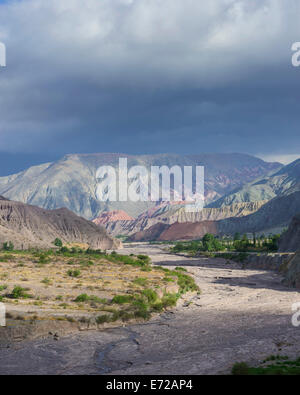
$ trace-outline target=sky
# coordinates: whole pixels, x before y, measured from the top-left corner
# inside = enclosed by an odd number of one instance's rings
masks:
[[[0,175],[10,174],[34,164],[55,160],[67,153],[118,152],[133,154],[145,154],[170,152],[183,154],[209,152],[238,152],[252,154],[268,160],[279,160],[286,163],[300,156],[300,69],[292,66],[292,44],[300,40],[300,2],[295,0],[131,0],[0,0],[0,39],[7,47],[7,66],[0,69]]]

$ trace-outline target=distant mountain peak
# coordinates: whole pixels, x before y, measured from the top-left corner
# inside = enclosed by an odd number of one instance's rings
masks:
[[[299,159],[286,166],[282,166],[278,171],[272,172],[268,175],[260,178],[250,183],[247,183],[240,188],[238,188],[209,205],[211,207],[221,207],[225,205],[230,205],[233,203],[269,200],[282,196],[286,196],[295,192],[300,191],[300,159]]]

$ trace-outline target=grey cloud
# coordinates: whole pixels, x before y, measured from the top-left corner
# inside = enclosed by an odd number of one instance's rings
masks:
[[[46,149],[52,152],[99,151],[155,152],[170,151],[185,152],[235,150],[267,153],[273,150],[298,150],[299,146],[298,125],[300,121],[298,108],[300,71],[291,67],[291,43],[299,40],[299,25],[300,5],[297,0],[211,0],[207,2],[195,0],[87,0],[24,0],[0,5],[0,40],[6,43],[8,50],[8,67],[0,70],[0,151],[39,152]],[[282,132],[286,140],[278,147]]]

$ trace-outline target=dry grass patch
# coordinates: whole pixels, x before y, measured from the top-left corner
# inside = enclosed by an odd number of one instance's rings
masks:
[[[71,251],[65,247],[59,251],[15,251],[3,253],[0,257],[0,298],[7,306],[7,311],[13,311],[14,317],[34,317],[38,320],[65,320],[69,322],[89,322],[93,320],[98,325],[108,322],[125,321],[132,319],[148,319],[152,313],[161,311],[165,308],[175,305],[181,293],[198,290],[192,278],[179,271],[171,271],[167,269],[152,267],[149,257],[143,256],[123,256],[113,252],[110,256],[100,252],[77,250],[73,247]]]

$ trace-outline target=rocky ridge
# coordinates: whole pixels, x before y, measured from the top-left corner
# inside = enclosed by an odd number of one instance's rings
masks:
[[[87,220],[78,216],[69,210],[65,208],[54,210],[47,210],[34,206],[24,204],[20,202],[11,201],[1,197],[0,202],[0,245],[6,242],[12,242],[17,249],[40,248],[49,248],[53,247],[53,242],[56,238],[60,238],[64,243],[77,243],[84,244],[94,249],[116,249],[122,246],[120,242],[107,234],[106,230]]]
[[[203,210],[195,212],[187,212],[182,205],[170,205],[167,203],[158,205],[142,214],[136,219],[131,221],[126,220],[116,221],[109,221],[104,224],[109,234],[116,236],[119,235],[132,235],[138,232],[145,231],[159,223],[166,225],[172,225],[178,223],[199,223],[207,221],[217,221],[228,218],[235,217],[239,218],[253,213],[260,209],[263,205],[267,203],[265,200],[261,202],[237,203],[229,206],[218,208],[204,208]]]

